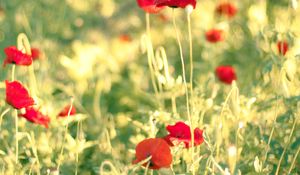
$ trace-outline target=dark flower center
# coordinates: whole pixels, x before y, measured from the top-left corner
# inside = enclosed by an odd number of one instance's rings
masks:
[[[149,163],[149,167],[151,167],[155,166],[155,165],[152,160],[152,158],[148,161]],[[146,158],[148,158],[152,155],[149,153],[148,153],[146,154]]]

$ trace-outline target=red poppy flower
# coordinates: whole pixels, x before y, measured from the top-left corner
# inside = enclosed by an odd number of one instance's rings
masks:
[[[148,13],[157,13],[164,7],[157,7],[155,3],[153,2],[156,0],[137,0],[137,2],[138,6]]]
[[[288,42],[284,41],[278,41],[277,44],[277,48],[279,53],[283,55],[285,55],[288,50]]]
[[[223,31],[218,29],[212,29],[208,31],[207,31],[205,35],[206,35],[206,39],[208,42],[215,43],[221,41],[225,40],[224,39],[223,35]]]
[[[178,122],[174,125],[169,125],[165,128],[168,130],[169,134],[170,135],[165,136],[164,138],[170,146],[173,146],[177,144],[182,142],[184,143],[186,148],[188,148],[192,146],[191,134],[190,130],[190,126],[189,126],[183,122]],[[200,145],[204,140],[203,136],[203,132],[201,129],[197,128],[195,128],[194,131],[194,146]]]
[[[33,60],[35,60],[39,58],[40,58],[40,50],[37,48],[31,48],[31,55]]]
[[[217,14],[226,16],[230,18],[231,17],[235,16],[236,12],[237,14],[237,9],[233,4],[226,2],[224,3],[219,4],[216,8],[216,12]]]
[[[5,68],[6,64],[14,64],[19,65],[28,66],[32,64],[32,59],[31,55],[28,55],[24,53],[19,50],[15,47],[16,46],[5,47],[4,51],[6,55],[3,65]]]
[[[12,106],[17,109],[19,109],[34,105],[34,102],[33,98],[31,98],[27,90],[20,82],[16,81],[10,82],[6,80],[5,82],[6,84],[6,102]]]
[[[169,168],[172,162],[172,157],[171,152],[169,146],[165,140],[160,138],[150,138],[142,141],[136,146],[136,159],[132,162],[135,164],[140,162],[146,159],[150,156],[151,156],[150,162],[143,164],[146,167],[148,163],[149,163],[149,168],[152,169]]]
[[[71,109],[70,114],[70,116],[73,115],[77,114],[76,113],[76,109],[73,105],[72,108],[71,108],[71,105],[68,105],[64,107],[62,111],[58,114],[58,117],[67,117],[70,109],[70,107]]]
[[[48,127],[48,125],[50,121],[50,118],[47,116],[43,114],[38,110],[40,109],[36,109],[33,107],[27,107],[26,110],[27,111],[23,114],[19,114],[19,116],[23,117],[29,121],[33,123],[39,124],[45,126],[47,129]]]
[[[227,84],[231,84],[233,80],[236,80],[237,79],[235,71],[233,67],[229,66],[220,66],[218,67],[217,67],[215,71],[217,76],[219,80]]]
[[[129,35],[125,34],[123,34],[119,36],[119,40],[123,42],[130,42],[132,39]]]
[[[189,5],[192,5],[195,10],[196,6],[196,0],[155,0],[155,5],[156,3],[157,7],[167,6],[175,8],[180,7],[180,8],[184,8]]]

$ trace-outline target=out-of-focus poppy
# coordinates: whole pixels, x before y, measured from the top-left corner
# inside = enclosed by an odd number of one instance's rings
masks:
[[[214,43],[219,42],[224,40],[223,33],[223,31],[218,29],[210,29],[210,30],[206,32],[205,37],[206,35],[206,40],[209,42]]]
[[[34,105],[34,101],[32,97],[31,98],[27,90],[20,82],[16,81],[9,82],[8,80],[5,81],[6,85],[6,102],[12,106],[17,109],[26,108],[26,107]]]
[[[76,113],[76,109],[73,105],[71,106],[72,105],[67,105],[67,107],[66,105],[58,115],[58,117],[67,117],[70,110],[70,116],[73,115],[77,114]]]
[[[160,138],[150,138],[142,141],[136,146],[136,159],[132,162],[135,164],[140,162],[146,159],[151,156],[151,160],[142,165],[146,167],[149,163],[149,168],[152,169],[169,168],[172,162],[172,157],[171,152],[169,146],[165,140]]]
[[[40,58],[41,54],[40,50],[37,48],[31,48],[31,55],[33,60],[36,60]]]
[[[182,142],[184,143],[186,148],[188,148],[192,146],[192,139],[191,135],[190,126],[189,126],[183,122],[178,122],[174,125],[169,125],[165,128],[168,130],[169,134],[166,136],[164,138],[170,146],[173,146],[178,144]],[[194,131],[194,146],[200,145],[204,140],[203,136],[203,132],[201,129],[197,128],[195,128]]]
[[[24,114],[19,114],[19,116],[23,117],[29,121],[33,123],[39,124],[45,126],[47,129],[50,121],[50,118],[47,116],[43,114],[38,110],[40,109],[36,109],[33,107],[27,107]]]
[[[132,40],[132,39],[129,35],[125,34],[123,34],[119,36],[119,40],[123,42],[131,42]]]
[[[233,80],[236,80],[237,79],[235,71],[233,67],[231,66],[218,66],[215,71],[216,75],[220,81],[227,84],[231,84]]]
[[[288,50],[288,42],[286,41],[278,41],[277,44],[277,48],[279,53],[283,55],[285,55]]]
[[[32,56],[24,53],[19,50],[14,46],[9,46],[4,49],[5,55],[6,53],[6,58],[4,60],[3,65],[5,68],[6,64],[13,64],[25,66],[28,66],[32,64]]]
[[[228,2],[226,2],[219,4],[216,8],[216,12],[217,14],[226,16],[230,18],[234,16],[235,16],[236,12],[237,14],[237,9],[233,4]]]

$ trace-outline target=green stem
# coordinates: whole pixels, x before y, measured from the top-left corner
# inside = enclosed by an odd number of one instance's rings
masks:
[[[190,13],[187,13],[188,28],[189,40],[189,48],[190,64],[190,88],[191,96],[193,96],[193,48],[192,39],[191,24]]]
[[[298,149],[295,155],[291,165],[289,169],[288,174],[291,174],[291,170],[292,171],[298,156],[300,152],[300,147],[298,147]]]
[[[174,10],[173,8],[173,15],[172,13],[173,19],[173,24],[176,35],[176,37],[178,44],[179,48],[180,56],[182,67],[182,75],[185,89],[186,101],[187,113],[190,127],[191,139],[191,149],[192,155],[191,153],[192,159],[192,165],[194,165],[194,134],[193,130],[192,119],[190,114],[189,101],[188,88],[186,80],[185,67],[183,55],[182,47],[179,35],[179,31],[178,33],[175,17]],[[195,175],[195,170],[193,167],[192,172],[192,174]]]
[[[25,53],[28,55],[32,55],[31,50],[31,48],[30,43],[27,37],[24,33],[20,33],[17,38],[17,46],[18,50],[22,50],[25,49]],[[31,95],[34,97],[36,97],[37,89],[36,77],[35,77],[33,64],[28,67],[29,77],[29,79]]]
[[[14,79],[15,75],[15,67],[16,67],[14,63],[12,66],[12,73],[11,78],[13,82],[15,78]]]
[[[288,147],[290,141],[294,132],[295,127],[297,123],[297,118],[295,118],[292,128],[292,129],[287,142],[282,153],[279,161],[278,164],[276,171],[276,173],[274,174],[278,175],[279,173],[280,168],[281,164],[282,161],[285,153]]]
[[[276,121],[278,114],[279,100],[277,95],[276,97],[276,103],[275,112],[275,116],[273,120],[273,124],[270,135],[268,140],[267,147],[265,153],[265,154],[262,165],[264,166],[265,162],[266,162],[268,153],[270,148],[270,145],[273,135],[275,129]]]
[[[18,111],[16,110],[14,110],[15,114],[15,140],[16,138],[15,143],[15,144],[16,149],[15,147],[16,151],[15,149],[16,154],[15,161],[17,165],[18,163],[18,157],[19,151],[18,136]]]
[[[0,118],[0,133],[1,131],[2,121],[4,116],[10,111],[10,108],[9,108],[5,110],[1,113]]]
[[[143,41],[145,42],[147,49],[148,66],[149,66],[151,80],[152,84],[155,94],[157,100],[159,104],[160,107],[161,105],[161,103],[159,99],[159,91],[155,81],[155,73],[154,75],[155,70],[154,66],[155,62],[154,56],[152,43],[151,40],[151,31],[150,18],[150,14],[148,13],[145,14],[146,20],[146,30],[147,36]]]
[[[79,139],[81,132],[80,133],[81,129],[80,130],[81,126],[81,123],[82,122],[78,121],[77,126],[77,133],[76,142],[79,146]],[[78,167],[79,155],[78,148],[76,151],[76,164],[75,175],[79,174],[78,173]]]
[[[150,19],[150,14],[148,13],[146,13],[146,29],[148,37],[151,38],[151,32]]]
[[[176,99],[175,95],[174,97],[173,95],[171,99],[172,105],[172,110],[174,114],[177,114]]]
[[[59,173],[61,162],[61,160],[63,155],[65,143],[67,137],[68,131],[68,127],[69,123],[67,123],[65,128],[63,142],[62,140],[62,145],[60,153],[58,160],[57,168],[56,168]],[[69,118],[70,116],[71,111],[73,107],[73,103],[74,99],[72,97],[70,101],[71,101],[71,102],[67,117]]]
[[[93,108],[94,114],[97,118],[101,118],[101,113],[100,100],[102,89],[102,80],[98,80],[96,85],[94,98],[93,101]]]

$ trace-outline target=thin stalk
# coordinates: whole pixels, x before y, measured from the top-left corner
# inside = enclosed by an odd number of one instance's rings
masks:
[[[148,173],[149,168],[151,161],[148,161],[147,166],[146,165],[144,175],[147,175]]]
[[[175,95],[174,97],[173,95],[171,99],[172,105],[172,110],[174,114],[177,114],[176,99]]]
[[[218,168],[217,169],[222,173],[220,174],[226,175],[226,173],[222,168],[216,161],[213,157],[210,157],[211,160],[213,164],[214,165]]]
[[[16,138],[15,143],[15,149],[16,149],[15,151],[16,155],[15,160],[16,164],[18,164],[18,157],[19,151],[18,136],[18,112],[15,108],[14,113],[15,111],[15,140]]]
[[[191,24],[190,13],[187,13],[188,28],[189,40],[189,49],[190,65],[190,88],[191,96],[193,96],[193,48],[192,39]]]
[[[0,133],[1,131],[2,121],[4,116],[10,111],[10,108],[9,108],[5,110],[1,113],[0,118]]]
[[[79,138],[81,134],[81,126],[82,126],[80,121],[78,121],[77,126],[77,132],[76,143],[79,144]],[[77,149],[76,152],[76,164],[75,175],[79,174],[78,173],[78,167],[79,157],[79,153]]]
[[[151,32],[150,19],[150,14],[148,13],[146,13],[146,29],[148,37],[151,38]]]
[[[95,93],[93,101],[93,108],[94,114],[97,118],[101,118],[101,111],[100,104],[100,100],[102,89],[102,84],[104,83],[99,82],[102,80],[98,80],[96,84]]]
[[[291,174],[291,170],[292,171],[295,164],[297,158],[300,152],[300,147],[298,147],[298,149],[295,155],[291,165],[289,169],[288,174]]]
[[[17,46],[19,50],[21,50],[25,49],[25,53],[28,55],[32,55],[31,50],[30,42],[29,41],[27,37],[24,33],[20,33],[17,38]],[[33,64],[28,67],[29,77],[29,79],[31,95],[34,97],[36,97],[37,89],[36,77],[34,73],[34,69]]]
[[[273,125],[271,131],[268,141],[267,146],[265,153],[265,154],[262,165],[264,165],[267,159],[267,156],[270,148],[270,144],[272,139],[275,128],[276,120],[278,115],[278,111],[279,103],[278,96],[276,96],[276,103],[275,112],[275,116],[273,121]]]
[[[149,38],[147,36],[146,38],[147,52],[148,62],[150,73],[151,80],[152,84],[155,94],[156,98],[160,105],[159,94],[159,90],[157,89],[159,89],[156,84],[155,79],[153,64],[153,50],[151,42]]]
[[[155,69],[153,65],[155,60],[154,57],[153,48],[151,40],[151,29],[150,18],[150,14],[148,13],[145,14],[146,22],[146,30],[147,36],[145,40],[146,42],[147,52],[148,62],[150,73],[151,80],[152,84],[155,94],[157,100],[159,104],[160,107],[161,105],[159,98],[159,89],[156,84],[155,81],[155,73],[154,75]]]
[[[19,152],[18,150],[19,146],[18,141],[18,112],[15,108],[14,113],[15,111],[15,155],[16,153],[15,158],[15,162],[17,166],[18,163],[18,156]],[[12,81],[14,81],[15,73],[15,65],[13,65],[12,68],[12,76],[11,74]]]
[[[15,73],[15,67],[16,67],[14,63],[12,66],[12,69],[11,80],[14,81]]]
[[[278,175],[279,173],[280,168],[281,164],[282,161],[285,153],[288,147],[290,141],[294,132],[295,127],[297,123],[297,118],[295,118],[292,128],[292,129],[287,142],[282,153],[279,161],[278,164],[275,175]]]
[[[224,102],[224,104],[221,111],[220,118],[221,120],[218,121],[220,121],[217,126],[219,129],[220,124],[223,128],[223,124],[226,122],[222,121],[224,120],[223,118],[223,114],[225,110],[225,108],[228,103],[230,96],[231,98],[231,94],[232,94],[234,89],[232,88],[228,94]],[[217,151],[216,149],[216,156],[218,160],[219,157],[220,147],[220,143],[216,143],[217,149],[216,147]],[[220,134],[222,134],[222,129],[219,130],[221,130]]]
[[[105,174],[104,167],[106,166],[110,168],[111,170],[111,172],[110,173],[114,175],[119,175],[120,174],[116,168],[110,161],[106,160],[104,161],[103,161],[100,167],[100,174]]]
[[[194,135],[192,121],[190,113],[189,101],[188,88],[186,80],[185,67],[183,55],[182,47],[179,35],[179,31],[178,33],[175,17],[174,10],[174,8],[172,12],[173,20],[173,24],[176,35],[176,37],[178,44],[179,48],[180,56],[182,67],[182,75],[185,89],[186,99],[187,113],[190,126],[191,138],[192,143],[191,147],[192,157],[192,166],[194,163]],[[193,167],[193,169],[192,174],[195,175],[195,171]]]
[[[63,155],[65,143],[68,131],[68,127],[69,123],[67,123],[65,128],[64,135],[64,136],[61,149],[58,161],[58,164],[56,169],[59,173],[60,166],[61,164],[61,160]],[[69,118],[70,116],[71,111],[73,107],[73,100],[75,99],[71,98],[70,102],[71,100],[71,102],[67,117]]]

